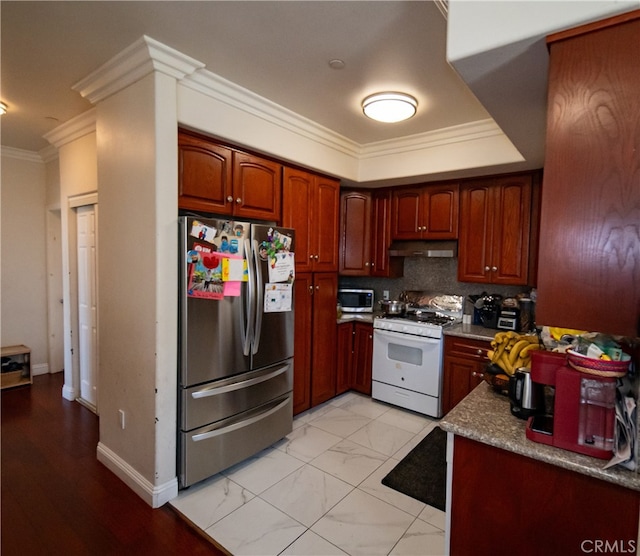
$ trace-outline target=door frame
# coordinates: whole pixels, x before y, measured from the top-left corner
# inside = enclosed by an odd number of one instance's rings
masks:
[[[95,205],[97,211],[98,203],[98,193],[97,191],[68,197],[67,212],[67,229],[66,248],[68,260],[68,278],[69,282],[68,299],[64,299],[65,309],[65,383],[63,389],[63,397],[68,400],[82,402],[80,398],[80,367],[79,356],[78,275],[77,244],[77,208],[89,205]],[[86,406],[99,415],[99,389],[98,387],[96,407]],[[96,253],[99,247],[99,240],[96,240]],[[97,381],[99,383],[99,368]],[[98,292],[98,286],[96,282],[96,289]],[[99,256],[96,254],[96,262]]]

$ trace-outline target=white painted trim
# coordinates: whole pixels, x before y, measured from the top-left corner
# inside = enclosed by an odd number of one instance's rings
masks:
[[[45,374],[49,374],[49,367],[48,363],[44,363],[40,364],[36,364],[31,366],[31,372],[32,376],[35,376]]]
[[[180,85],[184,86],[246,113],[321,144],[328,146],[338,151],[357,158],[361,149],[361,145],[340,134],[267,99],[208,70],[202,69],[180,80]]]
[[[178,483],[176,477],[161,485],[153,485],[130,465],[101,442],[99,442],[97,448],[97,459],[109,469],[117,476],[139,496],[153,508],[157,508],[176,497],[178,493]]]
[[[102,100],[121,90],[154,71],[164,73],[179,80],[196,70],[204,67],[204,64],[145,35],[112,58],[99,68],[71,87],[94,105]]]
[[[96,131],[96,109],[92,108],[85,112],[58,126],[42,137],[58,149],[62,146],[88,134]]]
[[[77,389],[66,384],[63,386],[62,393],[62,397],[67,400],[70,401],[74,401],[78,398],[78,393]]]
[[[41,149],[38,153],[42,160],[46,163],[53,161],[59,157],[59,153],[57,148],[53,145],[49,145]]]
[[[68,198],[68,202],[69,208],[77,208],[82,206],[93,205],[98,204],[98,191],[93,191],[95,192],[84,193],[74,196]]]
[[[44,162],[40,155],[32,151],[5,146],[1,146],[1,155],[10,158],[28,161],[31,162],[43,163]]]

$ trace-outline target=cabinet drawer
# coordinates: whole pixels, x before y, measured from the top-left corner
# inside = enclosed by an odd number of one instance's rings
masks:
[[[479,340],[467,338],[451,336],[445,336],[445,357],[450,356],[454,356],[463,357],[480,361],[487,361],[487,352],[491,349],[490,340]]]

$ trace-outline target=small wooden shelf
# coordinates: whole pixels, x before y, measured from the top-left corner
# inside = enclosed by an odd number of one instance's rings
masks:
[[[28,384],[32,384],[32,378],[30,358],[30,348],[24,345],[15,345],[1,348],[2,363],[2,371],[0,374],[0,389],[10,388]],[[19,369],[9,370],[9,366],[12,362],[22,366]],[[10,359],[5,366],[5,357]]]

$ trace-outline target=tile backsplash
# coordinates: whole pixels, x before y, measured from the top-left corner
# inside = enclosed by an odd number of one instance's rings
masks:
[[[382,299],[384,290],[389,290],[390,299],[397,299],[403,290],[420,290],[441,293],[467,296],[484,292],[499,294],[503,296],[512,296],[522,292],[529,292],[530,288],[523,286],[509,286],[457,282],[457,270],[458,258],[435,258],[407,257],[404,261],[404,277],[391,279],[387,278],[357,277],[340,276],[339,281],[339,287],[371,288],[375,290],[376,301]]]

